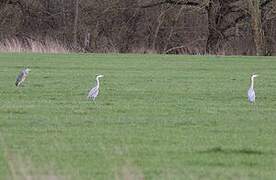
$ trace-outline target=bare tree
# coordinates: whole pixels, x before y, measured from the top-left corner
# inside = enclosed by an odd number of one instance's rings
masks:
[[[82,49],[91,52],[145,52],[152,51],[162,53],[182,53],[193,54],[200,53],[217,54],[221,53],[228,54],[233,54],[268,55],[276,52],[276,0],[135,0],[131,1],[127,0],[116,0],[112,1],[108,0],[95,1],[87,0],[35,0],[4,0],[0,2],[0,41],[4,41],[5,38],[14,37],[22,40],[27,39],[37,39],[43,43],[49,37],[60,41],[68,47],[73,47],[74,51]]]
[[[75,13],[74,18],[73,33],[73,46],[75,50],[77,49],[78,45],[77,37],[78,33],[78,29],[79,13],[79,0],[75,0]]]
[[[261,23],[262,18],[261,17],[260,0],[247,0],[248,6],[248,10],[251,17],[250,20],[251,27],[256,50],[256,55],[264,55],[264,32],[262,26],[262,21]]]

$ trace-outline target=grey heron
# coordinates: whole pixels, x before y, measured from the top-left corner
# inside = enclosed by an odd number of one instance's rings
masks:
[[[247,92],[248,96],[248,100],[250,103],[254,103],[255,102],[255,98],[254,83],[254,78],[258,76],[257,74],[253,74],[251,77],[251,84],[249,89],[248,90],[248,94]]]
[[[16,86],[20,86],[24,81],[28,75],[31,70],[32,69],[27,68],[23,68],[25,69],[22,69],[18,76],[17,76],[15,84]]]
[[[88,94],[87,98],[89,99],[93,99],[91,100],[95,101],[95,98],[98,96],[100,84],[99,83],[99,78],[104,77],[104,75],[97,75],[96,73],[96,86],[92,88],[91,89]]]

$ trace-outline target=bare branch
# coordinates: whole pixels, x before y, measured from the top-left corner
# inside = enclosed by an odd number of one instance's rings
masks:
[[[262,3],[261,3],[260,7],[261,5],[261,9],[262,8],[269,4],[270,3],[274,1],[272,0],[266,0]]]
[[[140,8],[149,8],[157,6],[164,4],[168,4],[181,5],[193,6],[197,6],[201,4],[197,2],[188,1],[178,0],[163,0],[163,1],[148,3],[150,4],[141,5]]]
[[[235,27],[236,25],[237,24],[241,22],[246,18],[248,17],[248,16],[244,14],[240,16],[234,20],[234,21],[223,28],[222,27],[221,32],[224,32],[231,28]]]

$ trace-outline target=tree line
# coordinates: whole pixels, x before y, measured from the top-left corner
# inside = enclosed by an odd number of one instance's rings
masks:
[[[43,42],[48,38],[54,39],[60,42],[65,46],[73,51],[94,52],[149,53],[200,54],[262,55],[274,55],[276,51],[276,0],[130,0],[27,0],[0,0],[0,42],[10,38],[15,38],[24,43],[28,39],[34,39]]]

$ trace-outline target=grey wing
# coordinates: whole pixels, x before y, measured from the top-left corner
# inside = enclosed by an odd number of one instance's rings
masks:
[[[255,100],[255,91],[254,90],[250,88],[248,91],[248,99],[250,102],[254,102]]]
[[[23,79],[25,75],[23,71],[21,71],[17,77],[16,80],[16,84],[15,82],[16,86],[23,80]]]
[[[90,98],[96,99],[95,98],[95,96],[96,98],[99,92],[99,89],[96,87],[95,87],[91,89],[87,97]]]

